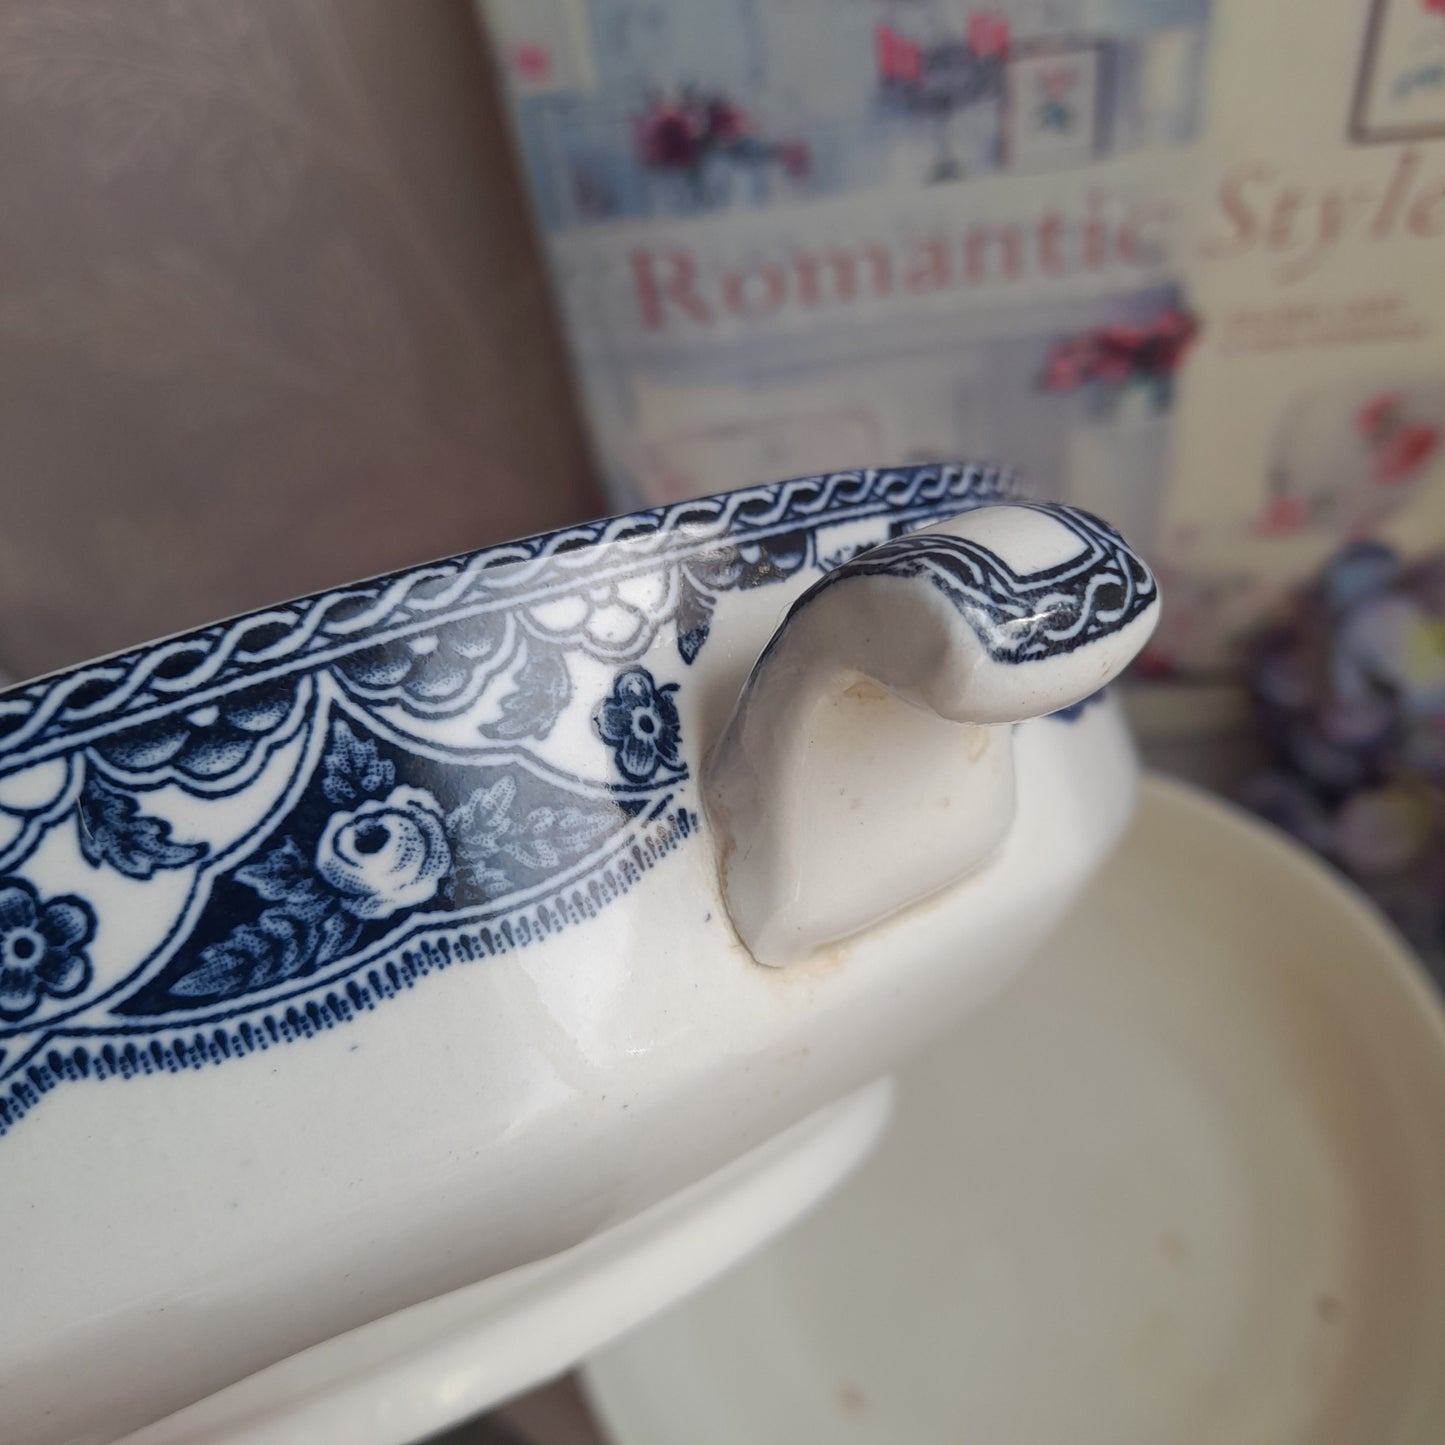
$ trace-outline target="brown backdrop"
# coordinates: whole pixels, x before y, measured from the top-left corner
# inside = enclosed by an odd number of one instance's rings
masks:
[[[0,0],[0,667],[21,677],[269,601],[575,518],[597,508],[560,341],[472,10],[459,0]]]

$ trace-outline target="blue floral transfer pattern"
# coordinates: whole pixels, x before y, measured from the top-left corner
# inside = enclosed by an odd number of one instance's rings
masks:
[[[886,543],[830,572],[822,588],[858,575],[924,577],[962,614],[992,659],[1008,663],[1041,660],[1072,650],[1127,627],[1154,606],[1159,592],[1151,571],[1111,525],[1076,507],[1033,504],[1076,538],[1079,546],[1060,564],[1022,576],[988,548],[967,539],[941,534]]]
[[[648,670],[636,666],[619,674],[611,692],[594,718],[598,734],[613,750],[618,771],[628,782],[642,784],[651,780],[662,766],[674,770],[682,766],[680,755],[681,727],[677,709],[670,695],[678,690],[675,682],[658,687]]]
[[[720,601],[728,593],[813,581],[834,562],[916,527],[1007,496],[1006,484],[988,468],[937,466],[833,473],[562,530],[279,606],[0,693],[0,1134],[62,1082],[174,1071],[218,1063],[337,1027],[443,969],[480,964],[587,924],[697,833],[685,705],[688,673],[707,645]]]
[[[79,993],[91,979],[91,965],[83,947],[95,933],[95,916],[89,905],[77,897],[65,896],[42,902],[33,887],[23,879],[0,879],[0,1019],[21,1020],[34,1010],[43,995],[64,999]]]
[[[432,900],[451,865],[451,856],[439,803],[423,789],[403,786],[394,789],[384,798],[368,798],[355,812],[341,811],[330,817],[318,845],[316,864],[318,874],[340,899],[342,909],[363,920],[386,918],[402,909],[420,907]]]

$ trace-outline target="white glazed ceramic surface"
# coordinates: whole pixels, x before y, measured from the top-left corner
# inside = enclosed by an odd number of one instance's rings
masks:
[[[896,1122],[878,1153],[832,1202],[721,1283],[603,1352],[588,1368],[589,1388],[616,1445],[797,1445],[798,1441],[866,1445],[1438,1445],[1445,1432],[1445,1038],[1440,1003],[1401,944],[1351,892],[1289,842],[1191,789],[1150,780],[1131,833],[1044,955],[999,997],[900,1074]]]
[[[880,1075],[915,1044],[984,997],[1044,938],[1123,829],[1133,799],[1133,756],[1114,706],[1081,701],[1142,643],[1159,605],[1149,573],[1110,529],[1067,509],[1004,507],[1001,480],[986,469],[945,466],[815,477],[560,532],[318,596],[9,690],[0,704],[0,1234],[20,1242],[0,1264],[0,1438],[17,1441],[108,1441],[328,1340],[330,1348],[217,1404],[198,1435],[182,1420],[155,1439],[205,1438],[216,1421],[302,1440],[307,1377],[341,1407],[359,1385],[349,1439],[388,1442],[412,1436],[425,1412],[396,1417],[364,1378],[388,1337],[361,1327],[600,1237]],[[976,672],[985,702],[1001,674],[1027,683],[978,727],[1078,700],[1071,712],[1022,723],[988,745],[1012,753],[1010,785],[991,796],[987,852],[930,878],[927,902],[779,970],[760,968],[731,927],[696,779],[758,656],[810,583],[875,567],[890,574],[835,589],[884,588],[890,624],[921,603],[953,609],[934,666]],[[900,748],[910,766],[854,770],[874,822],[846,848],[924,869],[949,790],[936,787],[937,751]],[[579,1311],[576,1330],[547,1329],[499,1356],[514,1362],[431,1400],[430,1430],[599,1343]],[[791,1194],[700,1248],[683,1290],[838,1178],[849,1152],[839,1148]],[[513,1281],[394,1326],[407,1340],[544,1298],[575,1260],[537,1286]],[[938,566],[939,540],[900,534],[991,503]],[[655,1275],[619,1273],[619,1322],[661,1303]],[[909,900],[897,898],[821,933],[834,939]],[[837,631],[819,642],[846,660],[856,639]]]
[[[892,1086],[886,1079],[804,1121],[705,1180],[566,1251],[386,1317],[286,1360],[126,1438],[126,1445],[306,1445],[319,1441],[360,1445],[421,1439],[504,1398],[554,1378],[563,1364],[573,1362],[748,1255],[813,1206],[874,1147],[891,1114]]]
[[[757,665],[708,763],[703,792],[719,850],[724,894],[732,921],[755,959],[781,966],[847,937],[966,877],[991,857],[1013,821],[1013,724],[1079,705],[1125,667],[1154,629],[1158,610],[1151,587],[1092,610],[1102,625],[1088,646],[1074,646],[1091,615],[1079,611],[1071,587],[1129,570],[1114,533],[1083,514],[1017,507],[986,507],[909,534],[839,566],[797,604]],[[1060,625],[1040,629],[1040,620],[1056,610]],[[1018,589],[1012,577],[1038,578],[1036,585]]]

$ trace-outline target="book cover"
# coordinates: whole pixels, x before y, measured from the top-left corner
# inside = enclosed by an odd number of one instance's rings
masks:
[[[1445,540],[1445,0],[1279,0],[989,0],[483,0],[522,159],[565,319],[597,456],[617,506],[645,505],[826,468],[961,456],[1008,461],[1033,491],[1106,514],[1158,563],[1171,603],[1147,664],[1154,675],[1198,679],[1230,674],[1249,631],[1346,540],[1376,535],[1416,554]]]

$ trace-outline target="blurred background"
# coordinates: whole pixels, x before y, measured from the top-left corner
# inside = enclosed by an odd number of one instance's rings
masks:
[[[1032,493],[1095,508],[1123,527],[1165,580],[1167,617],[1128,695],[1147,757],[1239,796],[1364,885],[1437,968],[1445,938],[1445,7],[1441,0],[1035,0],[482,0],[3,0],[0,25],[0,672],[16,680],[282,598],[579,518],[817,470],[956,456],[1009,462]],[[565,1398],[543,1433],[585,1428]]]
[[[330,584],[555,525],[600,510],[555,315],[472,8],[442,0],[397,7],[380,0],[186,0],[6,2],[0,13],[0,377],[0,666],[22,677]]]

